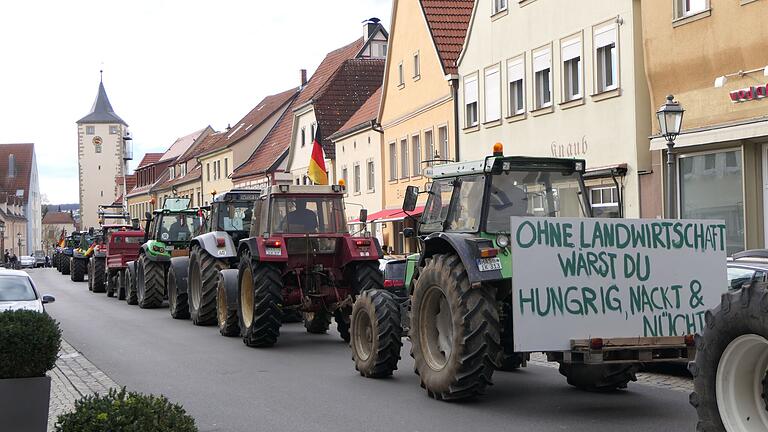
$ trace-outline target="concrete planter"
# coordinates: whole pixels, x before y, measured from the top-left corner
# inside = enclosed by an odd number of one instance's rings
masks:
[[[50,395],[51,377],[43,377],[8,379],[0,379],[0,419],[2,419],[2,430],[18,432],[45,432],[47,428]]]

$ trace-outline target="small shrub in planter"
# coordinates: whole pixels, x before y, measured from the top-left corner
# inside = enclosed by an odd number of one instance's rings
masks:
[[[194,432],[198,431],[194,420],[180,405],[171,403],[165,396],[146,395],[134,392],[128,392],[123,388],[119,390],[113,388],[105,395],[98,394],[86,396],[76,402],[74,412],[61,415],[57,419],[56,432]]]
[[[61,342],[61,331],[57,322],[47,314],[25,310],[0,312],[0,379],[42,377],[55,366]]]

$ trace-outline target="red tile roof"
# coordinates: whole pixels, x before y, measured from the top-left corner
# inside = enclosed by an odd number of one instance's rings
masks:
[[[456,63],[463,47],[474,5],[474,0],[421,0],[422,7],[433,39],[446,74],[455,74],[459,72]]]
[[[164,181],[153,188],[153,190],[164,190],[173,186],[186,183],[192,181],[202,178],[202,168],[199,163],[195,168],[190,171],[184,176],[173,179],[169,179],[170,176],[164,176]]]
[[[233,145],[257,129],[275,113],[289,102],[298,94],[299,88],[293,88],[286,91],[266,97],[260,102],[228,131],[225,134],[221,139],[211,143],[204,149],[198,152],[196,156],[201,156]]]
[[[291,140],[293,121],[293,114],[292,110],[297,106],[298,99],[294,99],[288,107],[283,113],[273,128],[267,135],[248,160],[233,171],[232,177],[233,179],[262,174],[267,172],[284,159],[288,152]]]
[[[371,120],[376,122],[382,93],[382,87],[381,85],[349,119],[334,135],[339,136],[348,132],[363,124],[370,124]]]
[[[30,143],[21,143],[19,144],[0,144],[0,191],[4,191],[13,196],[19,196],[19,191],[22,191],[21,200],[26,205],[29,195],[29,191],[34,153],[34,144]],[[15,165],[14,177],[10,177],[9,165],[10,155],[14,155]]]
[[[163,155],[165,153],[146,153],[143,158],[139,164],[136,168],[138,171],[138,169],[155,163],[158,162]]]
[[[178,162],[186,162],[196,158],[202,154],[211,151],[216,147],[219,141],[226,137],[226,132],[215,132],[208,135],[197,145],[189,149]]]
[[[335,145],[328,137],[339,130],[382,84],[385,63],[384,59],[350,59],[345,61],[324,87],[316,98],[314,105],[315,115],[323,137],[323,146],[326,158],[335,159]]]
[[[330,77],[334,74],[345,60],[354,58],[363,46],[363,37],[351,43],[328,53],[299,95],[296,106],[300,106],[313,99],[325,86]]]
[[[69,212],[56,212],[48,211],[42,220],[42,224],[74,224],[74,220]]]
[[[160,161],[167,161],[179,158],[181,156],[196,142],[200,135],[204,133],[208,127],[207,127],[179,138],[173,143],[160,159]]]

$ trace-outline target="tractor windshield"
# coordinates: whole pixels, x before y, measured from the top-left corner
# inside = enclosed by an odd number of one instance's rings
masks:
[[[508,232],[510,228],[510,216],[562,217],[581,217],[578,174],[557,172],[537,171],[532,172],[508,171],[491,176],[491,185],[487,207],[487,222],[486,231],[491,232]]]
[[[159,225],[159,239],[164,242],[184,242],[188,241],[199,231],[200,225],[200,216],[192,213],[184,213],[175,215],[171,214],[162,215]]]
[[[271,232],[276,233],[347,233],[342,199],[340,197],[322,196],[306,196],[304,197],[276,197],[272,199],[270,216]]]
[[[218,230],[231,232],[232,231],[249,231],[251,222],[253,202],[224,202],[219,204],[216,212],[217,216],[217,221],[215,221]]]

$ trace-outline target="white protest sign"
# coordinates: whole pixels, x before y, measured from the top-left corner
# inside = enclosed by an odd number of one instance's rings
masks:
[[[679,336],[702,332],[705,311],[719,304],[721,295],[727,288],[725,225],[723,221],[700,220],[536,218],[511,217],[511,230],[514,343],[515,352],[570,350],[570,341],[574,339],[629,337]]]

